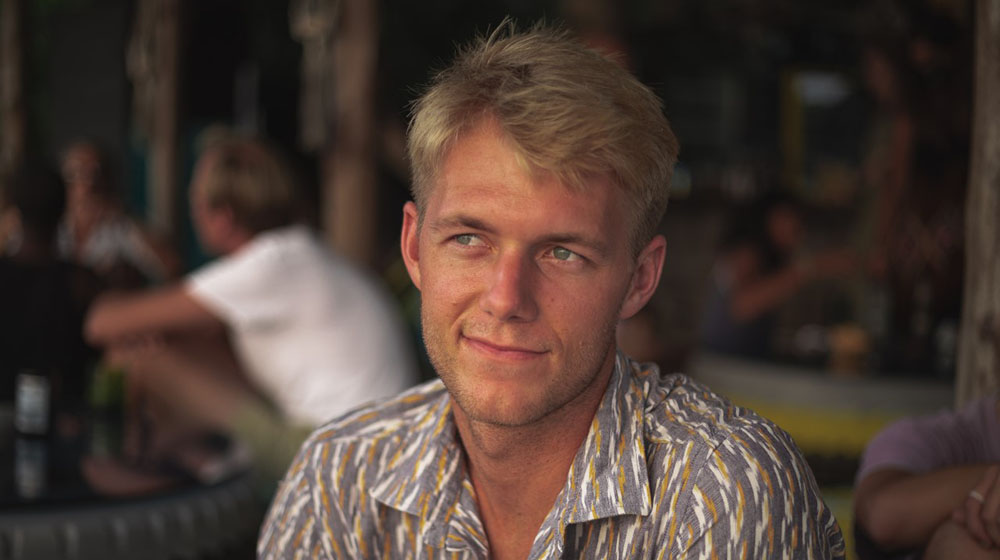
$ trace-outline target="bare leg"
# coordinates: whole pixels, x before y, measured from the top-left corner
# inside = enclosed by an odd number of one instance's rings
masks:
[[[184,336],[171,336],[168,341],[171,350],[185,355],[192,361],[200,365],[200,369],[224,380],[238,385],[251,386],[233,349],[228,334],[224,331],[216,329],[211,329],[201,332]]]

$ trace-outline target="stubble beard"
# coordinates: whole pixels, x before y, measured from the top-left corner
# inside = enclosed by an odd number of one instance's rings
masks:
[[[429,322],[422,309],[421,318],[423,339],[431,363],[455,403],[470,420],[498,427],[523,427],[536,423],[572,402],[593,385],[602,371],[609,352],[615,352],[615,322],[606,321],[597,327],[599,333],[590,341],[582,341],[569,349],[561,371],[553,372],[550,381],[543,386],[544,395],[514,407],[498,410],[476,393],[474,382],[464,379],[457,358],[457,346],[455,352],[449,352],[448,332],[427,327]],[[502,365],[487,365],[486,374],[502,375]],[[586,372],[582,376],[576,372]]]

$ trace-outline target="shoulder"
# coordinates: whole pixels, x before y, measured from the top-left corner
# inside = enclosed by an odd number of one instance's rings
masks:
[[[277,243],[273,233],[265,232],[256,235],[236,251],[222,255],[192,272],[186,277],[186,282],[197,290],[210,290],[220,284],[230,285],[249,286],[270,282],[272,275],[267,273],[273,269],[276,274],[279,270],[278,261],[284,249],[281,244]]]
[[[738,406],[699,383],[681,375],[671,375],[662,378],[658,388],[647,401],[645,433],[652,457],[659,459],[672,453],[684,453],[690,487],[698,486],[701,492],[736,496],[741,500],[760,499],[764,497],[785,500],[784,495],[793,497],[804,490],[815,492],[815,483],[811,471],[791,437],[782,429],[748,408]]]
[[[793,556],[810,551],[825,558],[830,550],[835,558],[843,553],[843,540],[835,519],[823,500],[811,471],[791,437],[781,428],[747,408],[739,406],[681,374],[662,377],[658,388],[647,401],[646,431],[651,459],[650,473],[657,495],[664,496],[661,505],[674,504],[670,515],[678,517],[678,527],[696,536],[693,541],[676,545],[685,549],[742,547],[754,557],[769,557],[774,550],[794,550]]]
[[[749,409],[735,404],[703,385],[681,374],[673,374],[657,378],[647,396],[645,420],[647,437],[653,444],[690,444],[708,453],[721,453],[738,449],[755,449],[762,446],[772,446],[775,440],[786,440],[791,443],[790,437],[776,425]]]
[[[389,400],[357,409],[316,429],[303,444],[280,484],[261,532],[260,547],[271,556],[288,546],[292,535],[304,534],[308,540],[316,536],[311,529],[319,523],[334,530],[338,538],[323,540],[331,546],[350,547],[356,523],[367,522],[373,513],[369,489],[393,463],[411,446],[413,437],[448,404],[447,393],[438,379],[407,391]]]
[[[335,266],[333,252],[308,227],[300,225],[289,225],[257,233],[246,243],[235,251],[225,255],[194,273],[198,276],[224,275],[238,277],[253,276],[252,284],[269,285],[278,282],[286,286],[290,283],[301,283],[319,277],[329,279],[329,271],[345,267]]]
[[[328,453],[331,448],[343,450],[349,447],[357,451],[364,450],[368,455],[380,454],[399,446],[405,446],[411,434],[425,425],[429,418],[448,402],[447,392],[439,379],[412,388],[389,399],[363,406],[341,416],[316,429],[304,443],[300,451],[300,459],[314,464],[322,470],[336,467],[348,457],[343,453],[337,455]],[[317,458],[328,455],[324,460]]]

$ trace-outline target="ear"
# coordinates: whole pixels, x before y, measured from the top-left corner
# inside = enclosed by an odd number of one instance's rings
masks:
[[[639,254],[628,291],[623,302],[619,316],[620,320],[627,319],[636,314],[649,300],[657,288],[661,275],[665,255],[666,239],[661,235],[656,235]]]
[[[415,286],[420,290],[419,245],[419,217],[417,209],[414,202],[410,201],[405,204],[403,208],[403,223],[401,233],[401,251],[403,259],[411,279]]]

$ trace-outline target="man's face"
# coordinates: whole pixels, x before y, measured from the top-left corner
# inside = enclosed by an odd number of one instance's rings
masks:
[[[466,133],[447,156],[427,201],[422,227],[418,228],[417,208],[410,202],[404,210],[402,249],[411,277],[422,293],[422,333],[432,362],[459,407],[470,419],[495,425],[516,426],[531,424],[562,408],[578,405],[586,395],[602,394],[614,361],[615,326],[620,318],[634,314],[647,301],[659,279],[664,241],[658,236],[635,261],[629,249],[629,232],[622,192],[607,179],[595,179],[586,191],[573,191],[551,176],[533,176],[524,170],[489,121]]]
[[[231,213],[225,208],[213,207],[209,202],[205,191],[211,168],[216,162],[210,152],[201,158],[195,166],[190,191],[190,207],[193,225],[200,243],[205,250],[214,254],[224,253],[224,245],[223,240],[231,224]]]

